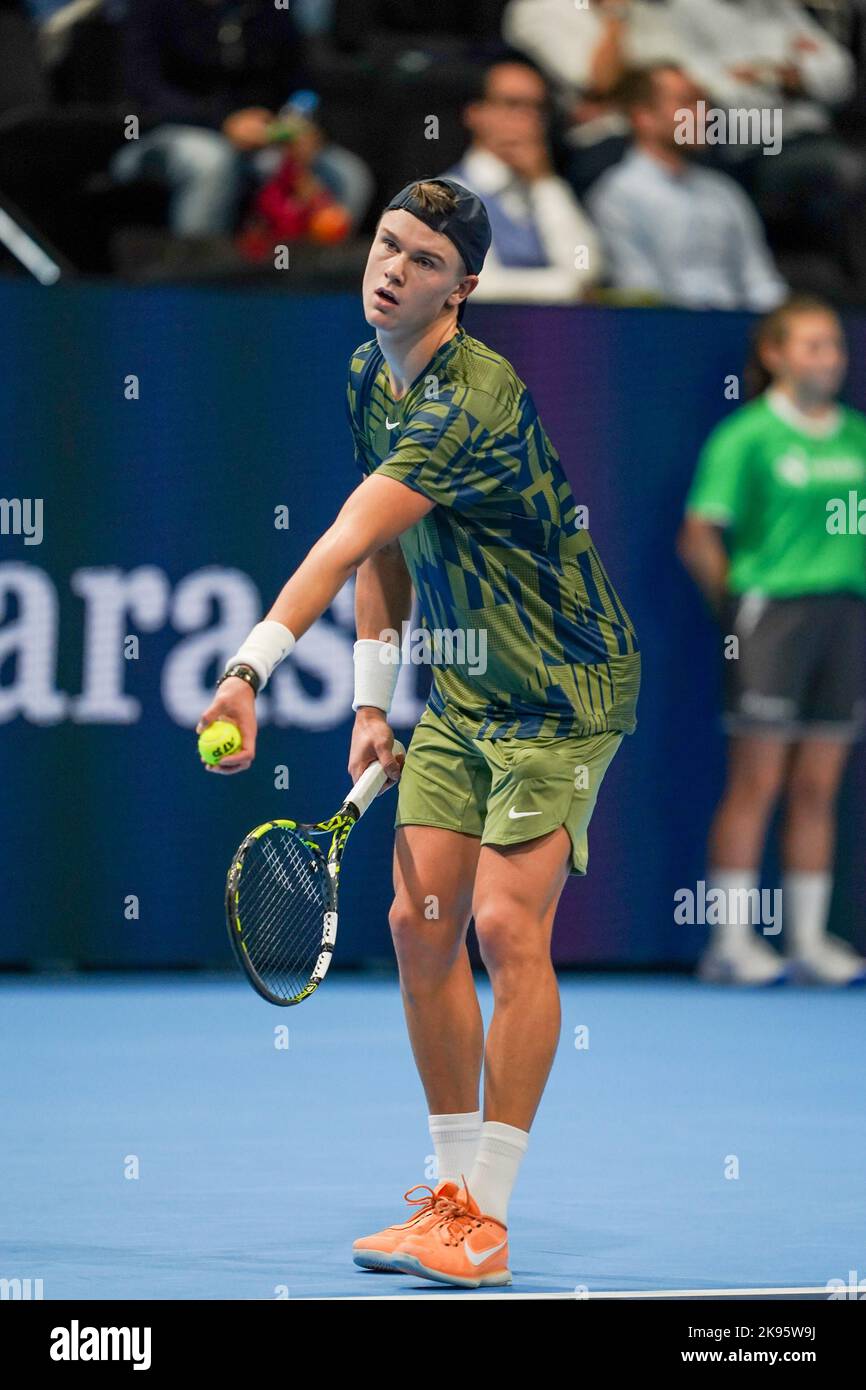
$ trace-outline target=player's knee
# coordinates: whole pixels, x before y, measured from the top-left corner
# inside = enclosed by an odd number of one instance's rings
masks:
[[[441,978],[450,971],[462,946],[462,935],[450,921],[428,916],[423,904],[416,904],[407,898],[400,896],[395,899],[389,913],[389,926],[404,985],[415,980],[415,973],[431,985],[438,984]]]
[[[411,941],[417,937],[420,925],[423,919],[423,913],[420,907],[409,898],[401,895],[395,898],[389,912],[389,926],[395,945]]]
[[[538,915],[529,908],[512,900],[493,897],[480,904],[474,918],[476,935],[482,960],[489,973],[504,976],[511,972],[517,976],[538,960],[549,960],[549,948],[542,939],[543,935]]]

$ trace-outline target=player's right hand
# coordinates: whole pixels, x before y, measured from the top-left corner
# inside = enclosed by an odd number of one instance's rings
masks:
[[[357,711],[351,742],[348,771],[354,785],[368,766],[375,761],[380,762],[389,779],[382,790],[399,781],[403,764],[393,752],[394,733],[388,724],[383,712],[371,706],[362,708]]]
[[[212,765],[201,762],[208,771],[225,774],[235,773],[248,769],[254,759],[257,730],[257,722],[255,710],[255,695],[249,683],[239,677],[230,676],[218,686],[213,702],[202,714],[195,730],[197,735],[218,718],[235,724],[240,729],[242,745],[240,750],[221,759],[218,764]]]

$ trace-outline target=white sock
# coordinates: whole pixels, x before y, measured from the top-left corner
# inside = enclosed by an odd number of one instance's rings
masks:
[[[507,1225],[508,1204],[521,1162],[528,1146],[529,1132],[501,1122],[484,1121],[481,1127],[481,1135],[468,1183],[469,1192],[483,1215],[489,1215]]]
[[[783,920],[789,954],[799,955],[807,952],[822,941],[825,937],[833,886],[833,876],[828,872],[792,871],[784,872],[782,882]]]
[[[437,1158],[437,1183],[452,1181],[461,1186],[463,1180],[460,1173],[471,1170],[482,1127],[482,1111],[428,1116],[430,1134],[433,1141]]]
[[[744,910],[746,900],[738,895],[753,890],[759,890],[760,878],[758,869],[729,870],[711,869],[708,873],[707,890],[721,890],[725,895],[725,906],[719,914],[727,920],[711,923],[711,947],[724,955],[736,951],[756,933],[751,921],[751,917],[759,919],[759,908],[747,914]],[[716,910],[708,906],[708,912]],[[731,921],[732,916],[739,920]]]

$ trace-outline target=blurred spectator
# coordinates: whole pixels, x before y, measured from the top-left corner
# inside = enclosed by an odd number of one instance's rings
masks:
[[[22,0],[0,0],[0,111],[0,115],[25,107],[42,104],[47,99],[47,86],[39,59],[36,30],[27,12],[27,7]]]
[[[843,104],[854,88],[854,64],[852,56],[810,17],[796,0],[670,0],[670,10],[689,53],[688,69],[716,104],[727,108],[781,108],[785,144],[805,134],[831,131],[830,108]],[[729,148],[731,159],[758,152],[753,146],[743,145]]]
[[[38,26],[39,51],[44,67],[51,70],[65,57],[77,25],[96,15],[104,14],[113,21],[121,17],[117,10],[117,0],[114,0],[114,9],[108,0],[26,0],[26,7]]]
[[[621,84],[620,98],[631,119],[635,143],[623,161],[600,177],[589,197],[589,209],[601,233],[613,283],[618,289],[656,296],[662,301],[696,307],[770,309],[782,300],[787,290],[772,261],[758,216],[738,183],[721,173],[691,163],[696,145],[677,143],[675,132],[683,110],[695,110],[700,93],[690,78],[678,68],[664,65],[628,74]]]
[[[595,0],[591,7],[578,7],[573,0],[509,0],[502,22],[505,40],[535,60],[555,86],[563,109],[570,155],[567,177],[580,196],[601,172],[622,157],[628,144],[629,126],[619,107],[610,98],[627,68],[684,60],[685,56],[665,0]]]
[[[271,176],[259,190],[237,243],[239,249],[248,259],[263,261],[272,257],[275,246],[305,240],[321,243],[343,241],[352,230],[352,220],[346,208],[315,173],[316,161],[323,147],[323,136],[309,117],[316,104],[315,93],[300,91],[280,114],[281,118],[273,129],[283,135],[273,150],[265,150],[256,156],[257,169],[263,174],[272,166]]]
[[[557,302],[579,298],[585,287],[599,279],[602,267],[598,238],[567,183],[552,171],[547,135],[549,93],[544,77],[526,62],[506,60],[492,65],[481,77],[478,95],[465,106],[464,119],[473,141],[458,163],[446,172],[484,199],[494,236],[474,299]]]
[[[121,183],[149,174],[166,180],[173,190],[169,225],[178,236],[228,235],[235,227],[241,202],[250,185],[275,172],[271,143],[276,116],[304,69],[301,39],[290,13],[267,0],[130,0],[124,31],[128,91],[149,134],[128,143],[112,160],[111,173]],[[363,215],[372,194],[372,178],[363,161],[348,150],[323,144],[313,158],[312,171],[357,222]]]
[[[776,111],[783,137],[779,153],[765,156],[755,122],[752,140],[714,146],[715,154],[747,187],[767,223],[788,231],[792,225],[802,227],[804,246],[817,237],[832,247],[845,275],[855,280],[861,276],[863,226],[859,213],[866,198],[866,158],[861,151],[846,146],[832,130],[831,110],[844,104],[854,91],[855,69],[853,57],[794,0],[671,0],[671,11],[689,51],[688,69],[717,108]]]

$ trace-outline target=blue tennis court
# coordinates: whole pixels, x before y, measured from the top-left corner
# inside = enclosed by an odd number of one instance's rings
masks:
[[[359,1271],[350,1258],[353,1238],[402,1218],[404,1190],[431,1177],[426,1108],[408,1046],[397,979],[337,975],[302,1006],[281,1011],[263,1004],[240,980],[176,975],[5,978],[0,985],[5,1065],[1,1276],[43,1281],[44,1299],[257,1299],[358,1296],[485,1297],[410,1276]],[[862,1100],[866,1021],[863,991],[724,991],[675,976],[562,976],[562,1038],[512,1202],[509,1230],[514,1281],[507,1295],[813,1287],[865,1277],[866,1120]],[[488,1023],[493,997],[481,979],[482,1009]]]

